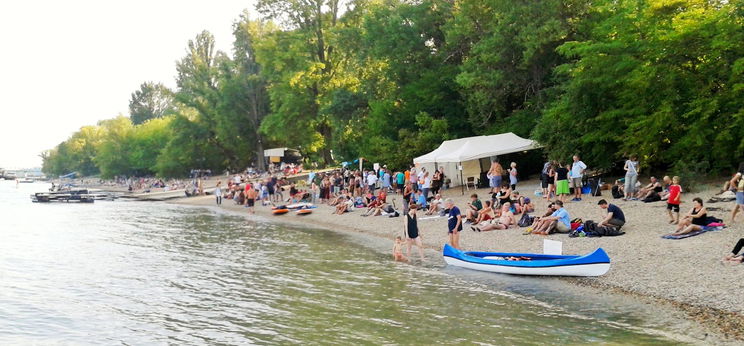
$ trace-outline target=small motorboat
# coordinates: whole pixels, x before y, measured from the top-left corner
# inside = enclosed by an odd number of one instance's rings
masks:
[[[36,182],[32,179],[26,177],[18,179],[18,183],[32,183]]]
[[[275,209],[274,211],[273,209],[273,214],[276,215],[281,215],[285,214],[289,212],[289,209]]]
[[[312,209],[300,209],[296,211],[297,216],[298,215],[308,215],[312,213]]]
[[[610,270],[610,259],[606,252],[600,248],[585,256],[573,255],[556,255],[509,253],[477,252],[464,252],[445,244],[443,254],[445,262],[450,265],[476,270],[508,274],[527,275],[576,276],[602,276]]]

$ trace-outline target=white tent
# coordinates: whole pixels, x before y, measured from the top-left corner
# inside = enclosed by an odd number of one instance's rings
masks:
[[[437,167],[443,167],[445,175],[450,178],[453,187],[459,185],[470,177],[479,179],[481,171],[480,159],[539,148],[538,144],[532,140],[522,138],[512,133],[504,133],[495,135],[462,138],[443,142],[436,150],[414,159],[414,164],[418,167],[422,167],[431,172]],[[458,170],[458,165],[462,165],[462,171]]]
[[[285,151],[289,149],[285,147],[286,148],[281,148],[265,149],[264,152],[264,156],[267,157],[284,157]]]

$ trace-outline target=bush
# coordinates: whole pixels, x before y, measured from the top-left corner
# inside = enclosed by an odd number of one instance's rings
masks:
[[[680,160],[673,165],[674,175],[680,177],[680,184],[685,192],[695,192],[702,184],[709,172],[709,168],[710,166],[708,161],[691,162]]]

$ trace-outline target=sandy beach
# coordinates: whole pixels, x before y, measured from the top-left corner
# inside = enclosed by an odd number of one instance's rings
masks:
[[[585,220],[601,220],[604,212],[596,205],[599,199],[604,198],[621,207],[628,221],[623,229],[627,234],[616,237],[588,238],[569,238],[566,234],[541,235],[522,235],[522,229],[514,228],[507,230],[478,233],[470,231],[467,225],[461,235],[461,246],[467,250],[518,252],[542,252],[543,239],[562,241],[564,254],[585,254],[599,247],[604,248],[612,259],[612,268],[605,276],[594,278],[565,278],[570,282],[642,297],[680,308],[689,313],[692,318],[729,337],[744,340],[744,284],[739,280],[744,266],[723,265],[720,260],[744,234],[743,220],[720,231],[709,232],[690,238],[679,240],[662,239],[661,236],[675,230],[667,221],[664,202],[647,203],[632,201],[612,200],[609,191],[603,191],[603,197],[590,197],[585,195],[583,201],[566,203],[566,207],[572,218],[579,217]],[[281,216],[272,216],[269,207],[256,207],[256,215],[278,222],[331,229],[340,232],[359,232],[389,239],[402,234],[403,217],[391,218],[385,216],[361,217],[361,210],[343,215],[332,215],[333,207],[320,205],[311,215],[299,216],[292,213]],[[439,251],[447,241],[446,218],[425,219],[421,213],[419,225],[425,246]],[[200,206],[215,206],[214,196],[174,199],[170,203]],[[700,197],[706,200],[718,191],[712,188],[701,192],[683,195],[682,211],[686,212],[692,206],[691,198]],[[706,204],[709,208],[721,208],[708,214],[727,220],[734,202]],[[452,198],[463,209],[472,189],[464,194],[457,188],[444,191],[444,196]],[[248,216],[247,210],[231,201],[224,201],[220,208]],[[518,189],[529,197],[538,185],[536,180],[520,183]],[[534,198],[538,214],[546,210],[547,202],[541,198]],[[480,197],[487,197],[487,189],[476,190]],[[401,195],[391,195],[399,206]],[[441,262],[441,258],[427,258],[427,261]]]

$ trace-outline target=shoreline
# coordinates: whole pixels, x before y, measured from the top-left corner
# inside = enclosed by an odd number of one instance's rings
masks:
[[[627,235],[616,237],[588,238],[569,238],[565,235],[554,234],[549,236],[521,235],[521,230],[517,228],[501,231],[474,233],[465,228],[461,236],[462,246],[468,250],[497,250],[542,252],[542,239],[562,240],[565,253],[585,253],[602,246],[610,255],[614,265],[605,276],[594,278],[559,278],[572,284],[629,296],[682,311],[689,319],[698,323],[707,331],[726,340],[744,341],[744,306],[738,303],[744,301],[741,288],[728,283],[741,274],[741,268],[721,264],[720,259],[743,233],[741,222],[724,230],[681,240],[666,240],[659,237],[671,230],[668,224],[663,232],[647,230],[666,222],[665,210],[660,202],[647,204],[636,202],[612,200],[605,191],[603,197],[585,197],[583,202],[565,204],[572,217],[598,220],[601,215],[595,203],[603,198],[622,207],[630,223],[623,229]],[[281,216],[271,214],[269,207],[257,206],[255,215],[268,222],[326,229],[341,233],[355,232],[391,241],[402,232],[402,218],[389,218],[385,216],[360,217],[361,211],[332,216],[332,207],[320,205],[308,216],[298,216],[291,213]],[[420,227],[425,248],[440,253],[447,238],[444,218],[425,220],[420,215]],[[219,208],[234,214],[250,217],[245,207],[228,200],[217,206],[213,196],[198,196],[165,201],[170,204]],[[690,206],[692,197],[701,196],[706,200],[716,192],[709,190],[683,196],[683,213]],[[454,199],[457,205],[464,205],[465,198],[458,189],[448,191],[445,195]],[[721,219],[732,204],[727,202],[713,205],[722,210],[709,213]],[[705,261],[691,262],[693,253],[716,248],[718,252],[704,253]],[[651,262],[661,246],[668,246],[670,253]],[[541,199],[535,201],[537,212],[544,210],[546,203]],[[685,258],[689,261],[678,267],[679,271],[667,270]],[[522,190],[532,191],[530,182],[524,182]],[[478,194],[485,196],[486,189],[480,189]],[[670,286],[678,287],[674,292],[666,289]],[[389,198],[401,198],[393,194]]]

